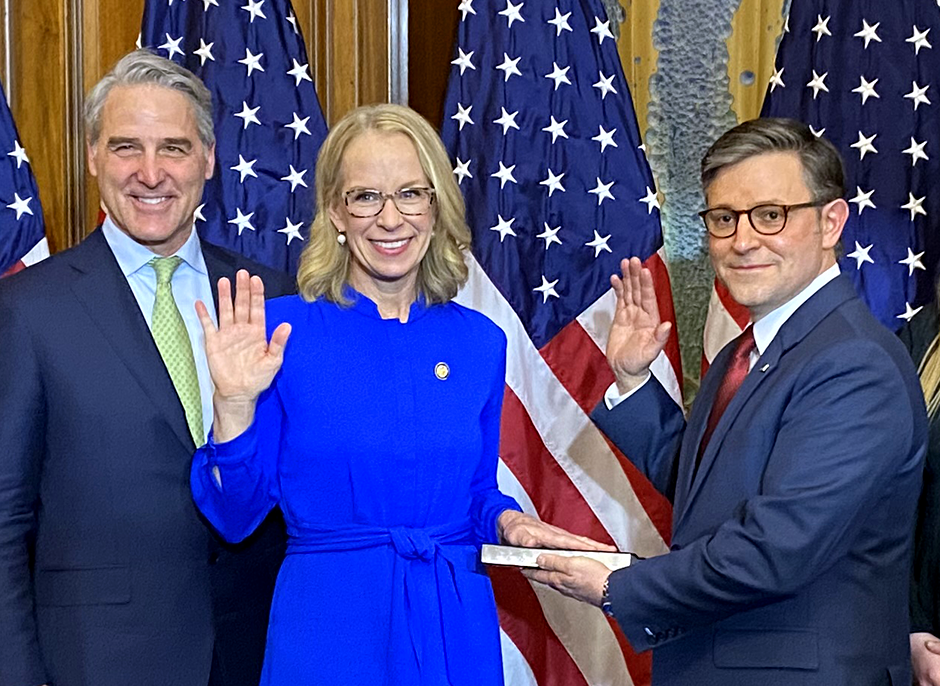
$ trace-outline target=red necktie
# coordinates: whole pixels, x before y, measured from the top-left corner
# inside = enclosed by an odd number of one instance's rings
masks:
[[[749,370],[749,358],[756,346],[753,331],[753,327],[749,325],[739,337],[729,365],[717,392],[699,448],[696,463],[696,468],[722,415],[733,397],[743,382]]]

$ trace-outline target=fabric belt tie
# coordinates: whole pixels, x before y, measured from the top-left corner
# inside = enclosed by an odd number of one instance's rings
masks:
[[[390,546],[397,555],[393,570],[390,633],[392,641],[405,641],[407,645],[395,644],[391,648],[411,651],[421,672],[445,671],[450,684],[475,684],[476,680],[457,667],[466,661],[461,658],[469,642],[470,633],[466,608],[461,605],[456,578],[458,571],[468,572],[477,558],[471,521],[466,520],[426,528],[361,526],[351,525],[332,528],[305,527],[291,532],[287,555],[350,551]],[[443,647],[443,654],[425,650],[424,634],[437,630],[440,634],[439,640]]]
[[[437,551],[437,546],[425,530],[405,527],[397,527],[389,529],[392,544],[395,550],[401,557],[411,560],[422,560],[428,562],[432,560]]]

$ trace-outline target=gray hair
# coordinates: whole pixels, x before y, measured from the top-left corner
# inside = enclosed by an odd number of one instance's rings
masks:
[[[723,134],[708,150],[702,160],[701,169],[701,184],[706,192],[721,170],[760,154],[779,152],[793,152],[797,154],[801,162],[805,184],[811,193],[813,202],[827,202],[845,196],[844,169],[842,159],[837,149],[825,138],[814,135],[808,126],[796,120],[780,118],[759,118],[742,123]]]
[[[131,52],[120,59],[114,66],[91,90],[85,99],[83,115],[86,133],[91,144],[96,144],[100,135],[102,112],[108,96],[113,88],[140,85],[150,85],[172,89],[184,95],[191,105],[201,142],[208,148],[215,143],[212,113],[212,97],[210,92],[196,75],[185,68],[146,49]]]

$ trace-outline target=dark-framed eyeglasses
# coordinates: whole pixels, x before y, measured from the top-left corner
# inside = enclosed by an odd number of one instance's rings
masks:
[[[401,189],[393,193],[385,193],[374,189],[354,188],[343,193],[344,202],[348,212],[353,216],[359,218],[369,218],[374,217],[381,213],[390,198],[400,214],[409,216],[422,215],[427,213],[430,209],[435,197],[435,189],[427,187],[410,187]]]
[[[774,235],[780,233],[785,228],[790,211],[823,206],[834,200],[825,200],[787,205],[775,204],[763,204],[744,210],[740,210],[724,207],[710,208],[698,213],[704,223],[709,234],[716,238],[727,238],[733,236],[736,232],[740,216],[746,214],[751,225],[756,232],[763,235]]]

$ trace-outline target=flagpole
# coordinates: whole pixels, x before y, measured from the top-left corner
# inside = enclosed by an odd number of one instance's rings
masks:
[[[4,11],[3,26],[4,56],[3,66],[4,76],[3,82],[6,98],[8,103],[11,108],[13,107],[12,98],[12,50],[11,46],[12,38],[11,11],[11,0],[3,0],[3,13]]]
[[[390,102],[404,105],[408,105],[408,5],[407,0],[388,0],[389,33],[388,37],[389,51],[389,72],[388,93]]]
[[[66,199],[69,216],[68,246],[57,246],[62,248],[77,244],[86,236],[87,220],[87,197],[84,189],[85,167],[85,143],[82,110],[84,99],[84,55],[82,37],[83,0],[69,0],[66,32],[71,41],[72,48],[65,62],[67,98],[67,132],[66,166],[67,172]]]

